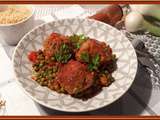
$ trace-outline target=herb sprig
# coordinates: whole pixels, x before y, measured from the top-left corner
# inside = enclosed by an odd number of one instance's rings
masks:
[[[55,60],[62,63],[67,63],[69,59],[70,59],[72,55],[71,50],[68,45],[64,43],[64,44],[61,45],[59,51],[56,52],[54,56]]]
[[[78,35],[76,34],[75,34],[69,37],[69,38],[73,44],[73,46],[77,49],[79,49],[82,43],[86,41],[88,39],[90,39],[83,34]]]
[[[96,54],[92,59],[88,66],[88,67],[90,71],[97,70],[100,63],[100,58],[99,54]]]
[[[88,68],[90,71],[97,70],[100,63],[100,56],[101,55],[97,54],[93,57],[91,58],[89,55],[89,53],[85,52],[81,54],[81,58],[84,62],[88,63]]]
[[[84,62],[89,63],[90,59],[89,61],[90,57],[89,59],[89,54],[86,52],[83,53],[82,52],[80,57]]]

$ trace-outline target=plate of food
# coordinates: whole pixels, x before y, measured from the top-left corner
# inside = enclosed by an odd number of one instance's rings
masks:
[[[94,110],[101,108],[108,105],[112,103],[118,99],[129,89],[133,82],[136,74],[137,68],[137,57],[134,48],[130,42],[120,31],[113,27],[104,23],[95,20],[87,19],[82,19],[77,18],[73,19],[65,19],[51,22],[43,24],[35,28],[24,36],[19,43],[16,48],[13,57],[13,67],[17,81],[26,94],[30,96],[34,100],[40,104],[52,109],[69,112],[82,112]]]

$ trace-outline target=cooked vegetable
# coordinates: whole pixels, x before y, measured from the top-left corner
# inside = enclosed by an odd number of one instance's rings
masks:
[[[79,49],[83,42],[84,42],[89,38],[87,37],[83,34],[77,35],[75,34],[69,37],[69,38],[76,49]]]
[[[57,62],[67,63],[67,61],[71,58],[72,54],[70,49],[68,45],[66,44],[61,44],[59,51],[57,51],[54,55],[54,60],[59,61]]]
[[[82,34],[80,35],[64,36],[57,33],[52,33],[47,39],[44,43],[43,49],[29,53],[28,58],[31,61],[33,70],[32,71],[32,79],[41,85],[49,88],[60,93],[68,94],[74,97],[80,98],[84,99],[84,98],[88,99],[89,97],[93,97],[97,92],[99,90],[103,87],[108,85],[113,82],[110,77],[113,70],[112,66],[115,62],[115,56],[112,52],[112,49],[106,43],[97,41],[98,40],[88,38]]]
[[[88,67],[90,71],[97,70],[100,64],[100,56],[101,55],[97,54],[91,59],[93,60],[89,63]]]
[[[31,54],[28,55],[28,58],[31,62],[35,63],[37,59],[37,53],[33,51],[29,53]]]
[[[89,55],[87,52],[83,52],[85,53],[81,53],[81,58],[84,62],[89,63],[90,60]]]

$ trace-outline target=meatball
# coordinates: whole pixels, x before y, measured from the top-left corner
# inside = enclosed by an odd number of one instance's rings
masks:
[[[100,63],[101,64],[111,60],[112,58],[112,49],[103,42],[100,42],[96,40],[92,39],[91,39],[89,40],[88,40],[82,44],[79,50],[76,54],[76,58],[77,60],[82,62],[86,62],[87,60],[85,61],[82,56],[82,54],[87,53],[89,57],[90,58],[92,59],[93,58],[97,55],[99,55],[100,59],[99,61]]]
[[[57,61],[62,62],[67,62],[67,61],[71,56],[72,51],[72,47],[71,43],[68,38],[68,37],[62,35],[57,33],[52,33],[44,42],[43,46],[44,48],[44,52],[47,59],[50,58],[56,59]]]
[[[68,94],[73,95],[83,91],[92,86],[94,77],[94,73],[93,72],[89,72],[86,65],[74,60],[70,60],[69,62],[62,67],[57,76],[57,80],[59,83],[60,87],[64,89]]]

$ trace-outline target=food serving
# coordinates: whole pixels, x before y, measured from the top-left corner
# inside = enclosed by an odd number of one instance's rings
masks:
[[[74,19],[68,19],[58,20],[43,24],[37,27],[24,36],[21,40],[17,46],[13,55],[13,67],[15,75],[20,87],[24,90],[27,95],[36,102],[47,107],[52,109],[57,110],[68,112],[84,112],[98,109],[103,107],[109,105],[117,100],[123,95],[125,94],[132,84],[134,80],[137,70],[137,57],[134,49],[131,43],[125,36],[125,35],[118,30],[106,24],[94,20],[88,19],[72,18]],[[67,86],[65,93],[59,93],[54,90],[49,89],[46,84],[42,86],[38,84],[37,80],[32,80],[31,76],[36,78],[36,72],[34,76],[34,70],[32,66],[34,63],[29,61],[28,58],[33,51],[33,56],[37,57],[39,55],[36,55],[38,51],[43,51],[41,52],[49,55],[50,57],[50,53],[55,51],[48,52],[44,46],[48,46],[47,49],[52,48],[51,45],[47,44],[47,39],[52,32],[54,32],[62,34],[65,38],[69,39],[70,37],[75,39],[75,37],[71,37],[75,32],[81,39],[90,37],[89,39],[98,41],[95,43],[100,43],[105,42],[107,47],[109,45],[112,50],[112,54],[116,54],[116,60],[110,64],[107,62],[110,67],[108,65],[108,69],[113,68],[111,64],[115,65],[115,71],[110,73],[109,74],[114,78],[108,86],[104,86],[93,84],[87,88],[81,89],[80,92],[75,95],[69,95],[66,90],[70,92]],[[88,68],[89,64],[85,62],[80,61],[75,54],[80,50],[84,43],[88,42],[88,39],[81,44],[79,42],[84,40],[80,40],[77,45],[76,42],[72,42],[73,46],[80,49],[71,49],[72,56],[68,59],[66,63],[61,63],[63,65],[58,68],[63,68],[60,72],[67,72],[63,76],[59,75],[59,78],[67,76],[70,71],[72,76],[78,68],[74,66],[79,66],[79,63],[84,65],[80,67],[82,72],[85,68],[85,75],[93,72],[96,76],[100,75],[99,70],[105,65],[100,65],[97,70],[90,71]],[[66,84],[72,86],[77,83],[68,84],[65,80],[65,84],[62,84],[59,82],[62,86],[66,85]],[[85,95],[88,96],[88,100],[84,99],[86,97],[79,97],[83,94],[87,94]],[[55,54],[56,60],[58,57],[60,61],[65,60]],[[76,77],[75,81],[81,83],[78,78]],[[53,46],[54,50],[58,49],[58,47]],[[53,56],[54,63],[60,63],[55,61]],[[58,73],[56,71],[56,77],[58,77]],[[47,58],[45,54],[45,62]],[[71,66],[70,69],[66,66]],[[85,35],[79,35],[83,33]],[[65,37],[64,35],[69,35]],[[69,43],[65,41],[65,43]],[[78,76],[77,74],[74,76]],[[84,98],[82,99],[78,98]]]
[[[0,24],[13,24],[17,23],[26,19],[30,16],[31,16],[32,12],[29,8],[29,7],[22,5],[6,5],[8,6],[3,6],[3,7],[2,11],[0,8]]]
[[[109,86],[113,82],[112,73],[115,69],[116,56],[112,52],[111,47],[104,42],[101,42],[91,38],[87,37],[83,34],[77,35],[76,34],[69,36],[65,36],[57,33],[53,33],[47,37],[43,44],[43,48],[36,51],[32,51],[28,54],[28,58],[32,64],[32,79],[39,83],[40,85],[45,86],[59,93],[69,94],[73,97],[78,98],[85,100],[92,97],[101,91],[103,87]]]

